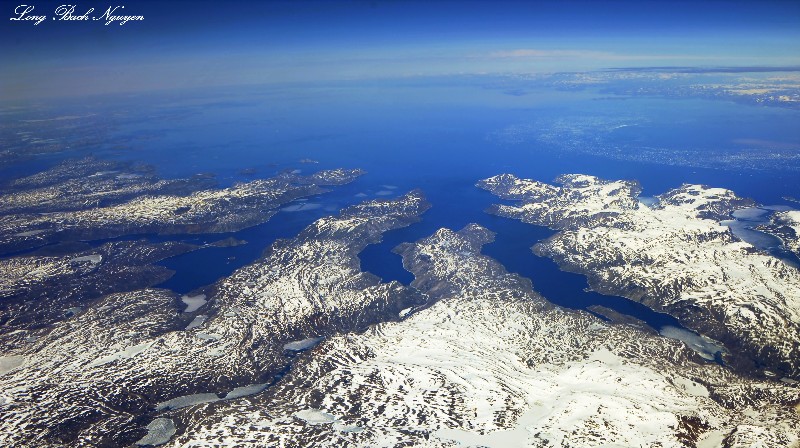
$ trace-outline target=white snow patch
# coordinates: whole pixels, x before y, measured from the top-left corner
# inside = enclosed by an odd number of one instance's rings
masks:
[[[206,355],[213,358],[221,357],[227,353],[226,348],[227,347],[218,347],[210,349],[206,353]]]
[[[677,387],[683,390],[687,393],[691,395],[696,396],[709,397],[709,393],[707,389],[701,384],[686,378],[682,377],[675,377],[671,380]]]
[[[352,426],[346,425],[338,421],[337,421],[332,424],[333,429],[341,432],[352,433],[358,433],[364,431],[364,428],[357,426]]]

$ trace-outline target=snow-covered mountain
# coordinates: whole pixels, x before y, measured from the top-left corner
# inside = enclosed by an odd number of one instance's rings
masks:
[[[641,446],[679,447],[700,446],[766,446],[794,446],[800,433],[800,418],[794,405],[800,397],[797,387],[775,381],[759,381],[742,377],[719,365],[704,362],[682,344],[627,325],[608,324],[586,313],[556,308],[534,292],[529,281],[507,272],[497,262],[480,254],[480,247],[494,236],[481,226],[471,225],[456,233],[444,228],[426,239],[398,247],[405,266],[417,276],[412,285],[429,296],[429,304],[408,312],[402,321],[381,323],[360,334],[343,334],[328,339],[302,357],[280,384],[260,395],[175,412],[170,418],[187,423],[193,430],[175,436],[169,447],[205,447],[219,444],[306,447],[488,446],[492,447]]]
[[[424,303],[423,295],[397,282],[383,283],[375,276],[361,271],[357,254],[368,244],[379,241],[383,232],[414,223],[429,206],[420,192],[414,191],[394,200],[374,200],[344,209],[338,216],[319,219],[293,239],[277,241],[260,260],[239,270],[201,294],[179,297],[168,290],[146,289],[105,296],[36,339],[0,356],[0,410],[4,417],[1,424],[0,441],[4,446],[93,445],[120,446],[141,439],[154,416],[171,409],[259,392],[278,378],[291,362],[285,349],[303,345],[303,340],[366,328],[371,324],[396,317],[402,309]]]
[[[593,289],[605,293],[624,296],[673,315],[689,327],[724,343],[730,351],[729,363],[750,374],[771,374],[800,379],[800,271],[734,237],[729,228],[718,224],[735,210],[753,205],[751,201],[740,198],[728,190],[697,185],[686,185],[661,195],[650,207],[637,198],[640,191],[638,183],[629,181],[608,181],[585,175],[566,175],[557,179],[560,187],[505,174],[480,181],[479,185],[503,198],[518,201],[518,205],[496,205],[491,213],[561,230],[555,236],[534,246],[535,253],[553,258],[563,269],[586,274]]]

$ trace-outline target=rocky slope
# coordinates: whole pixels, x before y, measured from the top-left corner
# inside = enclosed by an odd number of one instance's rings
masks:
[[[479,253],[482,245],[493,238],[490,231],[472,224],[459,232],[442,229],[430,237],[397,249],[416,278],[412,285],[429,296],[429,304],[406,312],[403,321],[377,324],[364,333],[332,336],[304,356],[278,385],[257,396],[175,410],[167,417],[190,429],[172,436],[172,447],[239,446],[333,447],[352,446],[398,447],[403,446],[569,447],[612,446],[687,447],[703,446],[764,447],[797,447],[800,417],[794,407],[800,398],[798,387],[775,381],[756,381],[744,378],[719,365],[703,362],[682,344],[629,326],[605,323],[587,313],[568,311],[553,306],[532,291],[530,282],[505,271],[501,265]]]
[[[258,392],[286,369],[292,358],[285,356],[286,348],[304,346],[306,339],[327,336],[335,332],[362,329],[375,322],[396,318],[401,309],[425,302],[421,295],[397,282],[383,283],[376,277],[361,271],[357,254],[368,244],[379,241],[383,232],[414,223],[429,206],[420,192],[413,192],[394,200],[372,201],[343,210],[339,216],[320,219],[291,240],[277,241],[260,260],[201,292],[181,297],[165,290],[147,289],[105,296],[9,356],[0,357],[0,412],[4,417],[0,426],[0,443],[6,446],[36,446],[83,445],[122,446],[145,437],[147,425],[160,413],[170,409]]]
[[[739,198],[729,190],[696,185],[686,185],[661,195],[651,208],[636,198],[640,190],[637,183],[628,181],[607,181],[584,175],[567,175],[556,179],[561,186],[517,178],[511,175],[500,175],[481,181],[478,185],[505,199],[520,201],[518,205],[496,205],[489,212],[560,230],[555,236],[535,246],[535,253],[553,258],[563,269],[586,274],[593,289],[605,293],[624,296],[675,316],[686,326],[724,343],[730,352],[727,362],[751,374],[772,374],[800,379],[800,271],[736,238],[717,221],[727,218],[733,210],[753,206],[752,201]]]

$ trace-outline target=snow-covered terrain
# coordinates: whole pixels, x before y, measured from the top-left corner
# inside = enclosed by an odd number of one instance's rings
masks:
[[[161,413],[175,406],[163,403],[209,403],[259,392],[288,366],[292,358],[285,356],[285,345],[303,339],[329,336],[335,332],[362,329],[375,322],[394,319],[402,309],[424,303],[424,296],[398,283],[381,283],[377,277],[361,271],[357,254],[368,244],[379,241],[383,232],[414,223],[429,206],[420,193],[415,191],[394,200],[369,201],[343,210],[339,216],[323,218],[309,226],[294,239],[278,241],[258,260],[204,291],[208,301],[189,314],[180,296],[166,290],[148,289],[105,296],[15,351],[12,357],[4,357],[0,388],[3,392],[0,443],[5,446],[33,446],[89,444],[124,445],[140,440],[148,433],[147,425]],[[209,398],[197,401],[197,393]]]
[[[77,252],[55,255],[30,254],[0,260],[0,355],[11,352],[26,345],[28,341],[46,333],[48,326],[78,312],[101,296],[115,292],[126,291],[148,287],[164,281],[172,275],[171,271],[154,263],[163,259],[197,249],[193,245],[177,242],[150,243],[146,241],[115,241]]]
[[[800,257],[800,211],[796,210],[790,210],[788,211],[781,211],[777,212],[772,216],[769,224],[763,226],[763,230],[772,233],[781,238],[785,247]]]
[[[644,207],[637,182],[605,182],[590,176],[565,176],[563,188],[502,175],[484,185],[507,198],[522,200],[522,207],[501,206],[495,212],[561,228],[561,233],[539,246],[576,249],[558,260],[577,260],[606,278],[609,269],[626,283],[592,283],[676,313],[686,323],[736,348],[746,348],[730,355],[734,368],[707,362],[717,343],[690,333],[685,342],[663,337],[632,317],[596,308],[613,321],[553,306],[528,281],[479,253],[493,233],[475,224],[456,232],[446,229],[395,249],[415,278],[410,287],[361,271],[358,253],[385,233],[417,222],[430,205],[419,190],[390,200],[371,200],[318,220],[290,239],[275,241],[262,257],[214,284],[185,294],[149,287],[170,274],[154,262],[198,247],[175,242],[113,241],[94,247],[50,247],[1,261],[0,446],[547,446],[800,447],[800,385],[787,377],[748,374],[746,359],[774,362],[770,370],[791,376],[792,370],[781,370],[797,353],[791,327],[765,317],[797,323],[797,271],[735,239],[717,220],[752,203],[727,190],[687,185]],[[312,176],[283,175],[226,189],[125,199],[112,193],[114,182],[106,184],[110,206],[47,215],[6,215],[5,225],[23,216],[37,216],[48,223],[2,234],[14,245],[37,244],[82,232],[133,232],[164,225],[162,232],[238,228],[256,218],[265,220],[298,194],[307,195],[323,184],[343,184],[361,173],[359,170],[327,170]],[[20,181],[17,192],[56,184],[82,189],[85,183],[70,183],[66,167]],[[753,313],[763,342],[777,348],[764,357],[736,325]],[[92,171],[91,160],[76,164],[76,170]],[[724,301],[714,288],[731,287]],[[139,203],[148,217],[138,226]],[[681,329],[661,329],[662,334],[688,333]],[[236,238],[219,242],[220,245],[238,244]]]
[[[473,224],[458,232],[443,229],[420,242],[399,246],[405,265],[417,277],[412,285],[428,295],[433,305],[418,308],[402,321],[377,324],[362,334],[345,334],[329,338],[306,355],[279,384],[262,394],[208,407],[186,408],[170,416],[193,429],[175,436],[169,447],[244,446],[340,447],[455,446],[522,447],[658,446],[663,447],[720,446],[725,438],[730,447],[750,447],[755,439],[764,447],[795,447],[800,433],[800,417],[793,406],[800,397],[799,388],[776,381],[755,381],[737,375],[722,366],[703,362],[682,344],[627,325],[607,324],[588,314],[554,307],[531,290],[530,282],[505,271],[501,265],[479,253],[482,245],[492,239],[492,232]]]
[[[11,181],[0,195],[0,214],[13,214],[38,212],[47,213],[103,206],[121,202],[143,195],[188,195],[195,191],[213,187],[215,182],[211,176],[196,176],[186,179],[159,179],[155,174],[152,166],[96,159],[91,157],[80,159],[69,159],[52,168],[30,176]]]
[[[735,238],[728,228],[718,223],[734,211],[754,204],[728,190],[697,185],[685,185],[660,196],[655,204],[648,206],[637,200],[639,184],[629,181],[608,181],[585,175],[566,175],[557,179],[560,187],[505,174],[481,181],[478,185],[505,199],[519,200],[519,205],[499,205],[492,208],[491,213],[561,230],[555,236],[535,246],[535,253],[553,258],[564,269],[588,275],[591,287],[603,293],[622,295],[678,317],[686,326],[724,343],[731,353],[728,362],[750,374],[772,374],[800,379],[800,271],[782,261],[759,251],[749,244]]]
[[[306,176],[290,173],[284,173],[268,179],[261,179],[221,189],[205,189],[188,194],[160,194],[146,195],[148,184],[137,186],[139,195],[125,201],[95,202],[95,197],[85,193],[73,195],[71,183],[79,182],[81,191],[96,188],[101,191],[108,190],[104,183],[108,173],[101,171],[96,179],[90,176],[80,180],[68,180],[43,194],[40,187],[15,192],[8,197],[14,199],[13,210],[38,206],[44,194],[54,210],[65,210],[46,213],[19,213],[0,216],[0,253],[26,249],[57,241],[106,238],[124,235],[150,233],[170,234],[183,233],[208,233],[231,232],[268,221],[284,205],[294,200],[324,192],[321,186],[346,184],[364,173],[360,170],[335,169],[322,171]],[[72,210],[76,197],[84,201],[82,209]],[[97,200],[110,198],[110,194],[98,194]],[[119,194],[115,199],[128,199],[128,195]],[[163,190],[170,191],[165,185]]]

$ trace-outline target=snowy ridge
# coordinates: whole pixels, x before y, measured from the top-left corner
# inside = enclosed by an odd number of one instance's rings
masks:
[[[496,214],[563,230],[552,238],[535,246],[535,253],[553,258],[564,269],[587,275],[593,288],[601,292],[624,296],[678,317],[687,326],[724,343],[733,355],[728,361],[749,372],[763,374],[756,366],[761,363],[771,371],[795,378],[800,377],[800,271],[775,258],[759,252],[749,244],[738,240],[717,221],[753,202],[736,197],[730,190],[688,184],[660,196],[657,204],[651,208],[637,203],[635,188],[626,188],[631,182],[594,179],[575,183],[575,175],[558,178],[563,186],[529,201],[517,191],[515,196],[524,198],[519,206],[497,206],[492,211]],[[481,181],[479,185],[505,198],[504,189],[514,176],[504,175]],[[518,185],[528,185],[534,182],[518,180]],[[536,186],[537,195],[544,188]]]
[[[626,446],[683,447],[706,441],[716,445],[731,434],[732,447],[745,447],[748,439],[757,439],[767,447],[792,446],[797,443],[800,419],[792,404],[800,398],[799,389],[777,382],[759,382],[739,377],[721,366],[695,362],[694,354],[677,342],[649,334],[629,326],[606,324],[588,314],[555,308],[532,291],[528,281],[506,272],[497,262],[479,254],[480,246],[493,236],[486,230],[474,224],[457,233],[443,228],[427,239],[398,247],[406,266],[417,276],[414,285],[437,301],[400,322],[381,323],[362,334],[347,334],[327,339],[298,364],[282,382],[265,394],[219,405],[209,412],[186,410],[172,417],[190,422],[194,430],[175,437],[168,447],[205,447],[219,444],[304,447],[485,446],[491,447]]]

